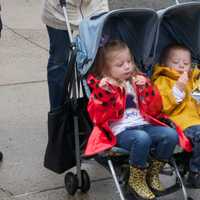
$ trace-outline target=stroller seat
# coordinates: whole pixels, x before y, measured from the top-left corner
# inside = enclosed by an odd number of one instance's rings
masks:
[[[123,156],[128,156],[129,155],[129,151],[128,151],[125,149],[120,147],[114,146],[114,147],[104,153],[104,155],[112,157]]]

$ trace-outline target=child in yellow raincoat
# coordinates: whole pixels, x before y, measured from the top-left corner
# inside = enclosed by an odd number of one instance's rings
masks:
[[[196,188],[200,188],[200,102],[198,98],[200,94],[199,88],[200,86],[199,84],[200,70],[196,68],[191,68],[192,62],[191,53],[189,49],[182,45],[172,44],[165,48],[161,55],[160,64],[155,66],[152,78],[155,84],[160,91],[162,97],[163,103],[163,110],[165,114],[166,114],[183,129],[185,133],[190,139],[193,145],[193,149],[192,154],[190,161],[190,171],[188,177],[188,183]]]

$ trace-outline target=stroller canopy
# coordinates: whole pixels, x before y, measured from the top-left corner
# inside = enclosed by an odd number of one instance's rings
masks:
[[[105,36],[111,39],[119,39],[126,42],[135,58],[136,62],[141,69],[146,65],[150,64],[152,59],[154,59],[153,51],[154,53],[154,47],[156,36],[157,29],[158,25],[158,17],[157,13],[153,10],[149,9],[119,9],[121,10],[116,10],[105,13],[99,16],[94,16],[89,19],[83,20],[79,27],[79,35],[76,39],[77,53],[76,64],[77,62],[77,67],[81,75],[85,75],[88,71],[93,63],[98,49],[100,44],[101,38]]]
[[[160,20],[159,32],[156,51],[156,59],[155,61],[157,62],[160,56],[162,49],[166,47],[168,45],[172,43],[176,43],[185,45],[186,46],[191,50],[192,54],[193,62],[199,62],[200,60],[200,3],[196,2],[191,2],[189,3],[188,3],[176,5],[160,11],[158,11],[158,13]]]

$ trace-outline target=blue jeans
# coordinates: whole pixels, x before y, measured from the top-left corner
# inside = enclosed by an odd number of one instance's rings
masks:
[[[178,143],[178,135],[175,129],[173,129],[169,127],[160,126],[156,126],[148,124],[148,125],[137,126],[132,128],[127,129],[119,134],[117,136],[117,140],[118,146],[122,147],[130,152],[130,163],[131,165],[139,167],[144,168],[148,166],[148,159],[151,152],[153,156],[156,159],[166,161],[172,156],[175,147]]]
[[[47,68],[47,76],[49,92],[50,109],[51,111],[61,106],[64,96],[63,97],[64,85],[64,79],[68,61],[69,53],[69,47],[70,43],[69,39],[68,32],[64,30],[55,29],[51,27],[47,26],[47,29],[49,37],[49,44],[50,42],[49,51],[49,56]]]
[[[200,172],[200,125],[196,125],[194,126],[188,127],[185,131],[184,130],[185,134],[190,140],[193,146],[192,157],[191,157],[189,165],[190,165],[190,170],[194,172]]]

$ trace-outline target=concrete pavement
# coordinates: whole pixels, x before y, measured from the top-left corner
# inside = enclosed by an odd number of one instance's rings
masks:
[[[0,136],[0,149],[4,154],[4,160],[0,167],[0,200],[97,200],[119,199],[114,185],[109,173],[99,165],[92,161],[84,164],[83,168],[87,170],[92,181],[91,190],[86,194],[77,193],[74,197],[70,197],[64,188],[64,175],[58,175],[43,168],[43,158],[47,140],[47,124],[48,98],[46,76],[46,66],[48,54],[48,40],[45,28],[40,19],[41,0],[3,0],[2,4],[3,10],[2,14],[3,16],[4,28],[0,45]],[[159,7],[166,6],[157,1],[128,1],[111,1],[112,7],[129,6],[131,4],[136,5],[136,3],[140,6],[145,3],[149,6],[155,6]],[[169,199],[182,200],[180,192],[161,199],[171,200]],[[197,197],[199,191],[190,191],[193,195]],[[171,4],[168,0],[167,4]]]

